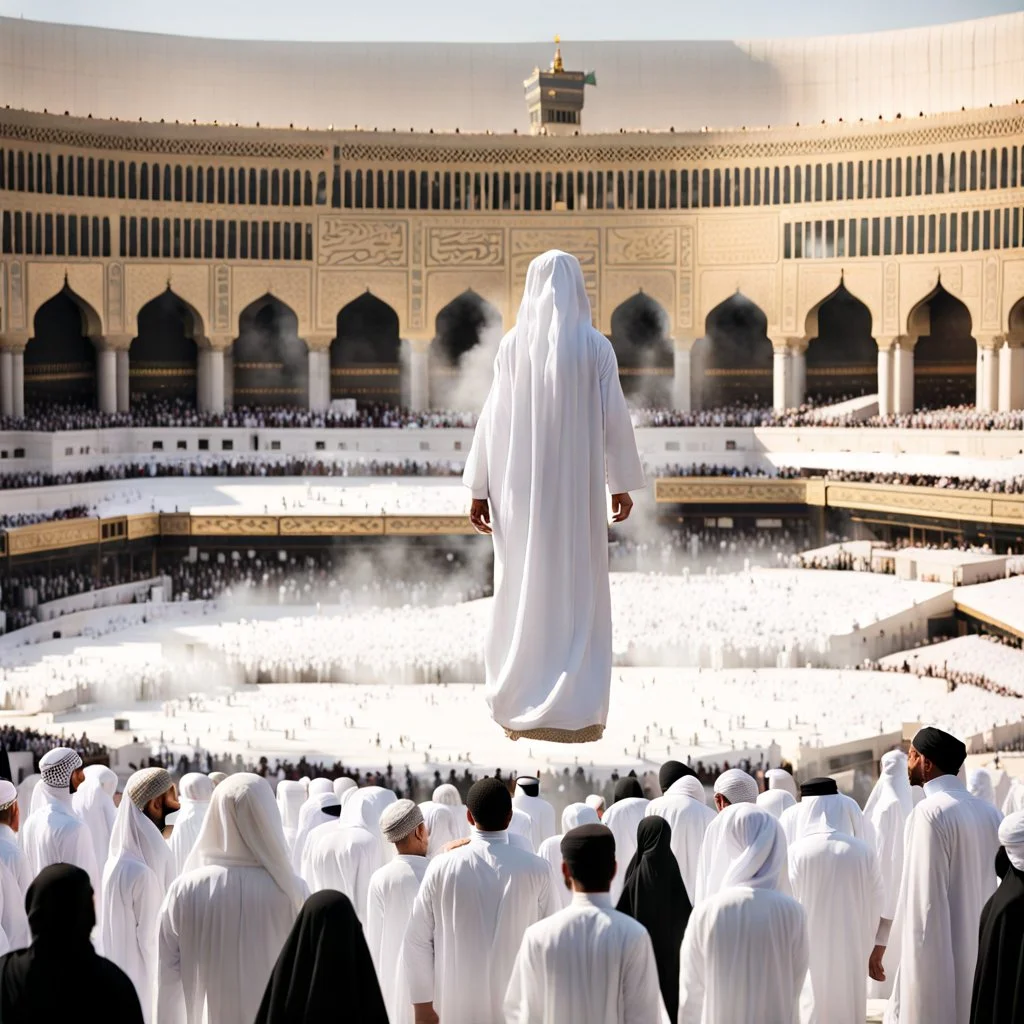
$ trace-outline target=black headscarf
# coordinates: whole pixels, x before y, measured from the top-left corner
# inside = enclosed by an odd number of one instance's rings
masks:
[[[676,1021],[679,1002],[680,948],[692,908],[677,862],[670,845],[671,827],[667,821],[657,816],[643,818],[637,829],[637,851],[628,865],[623,891],[616,909],[635,919],[646,927],[653,945],[662,995],[671,1020]]]
[[[696,772],[684,763],[670,759],[662,765],[659,771],[659,784],[663,794],[667,793],[670,787],[681,778],[688,776],[696,777]]]
[[[635,776],[627,776],[618,780],[615,785],[613,793],[613,804],[628,798],[644,798],[643,790],[639,781]]]
[[[357,1024],[388,1024],[388,1017],[375,970],[360,924],[349,899],[339,891],[327,890],[311,896],[305,903],[280,954],[268,983],[255,1024],[319,1024],[324,1021]]]
[[[85,870],[66,864],[54,864],[41,871],[26,892],[26,909],[34,943],[27,949],[11,952],[0,958],[0,1024],[35,1024],[48,1018],[115,1021],[121,1024],[142,1024],[143,1016],[136,992],[128,976],[115,965],[94,952],[89,935],[96,922],[91,883]]]
[[[972,997],[970,1024],[1002,1024],[1024,1020],[1024,872],[1013,867],[1007,859],[1005,874],[999,887],[983,908],[980,923],[980,937]]]

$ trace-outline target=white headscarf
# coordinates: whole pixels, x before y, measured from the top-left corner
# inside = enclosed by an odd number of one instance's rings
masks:
[[[462,837],[468,837],[472,831],[467,816],[467,811],[458,789],[452,783],[445,783],[434,789],[432,796],[432,802],[450,807],[454,814]]]
[[[175,862],[169,846],[158,828],[135,804],[126,793],[119,806],[110,840],[109,853],[103,875],[103,890],[107,890],[108,878],[116,862],[124,856],[134,858],[150,868],[158,880],[161,892],[165,893],[175,875]]]
[[[754,804],[757,800],[758,792],[757,782],[747,772],[737,768],[732,768],[721,774],[716,780],[714,786],[714,793],[722,795],[731,805],[742,803]]]
[[[676,780],[669,788],[665,795],[678,796],[686,796],[706,806],[708,803],[706,789],[697,777],[690,775],[686,775]]]
[[[334,780],[333,785],[333,789],[337,797],[341,800],[346,792],[357,788],[357,783],[351,778],[343,776]]]
[[[117,813],[113,798],[117,788],[118,778],[115,772],[107,766],[94,764],[84,768],[85,778],[72,798],[72,809],[88,827],[93,840],[98,865],[104,864],[107,858],[111,836]]]
[[[332,792],[334,788],[332,780],[324,777],[319,777],[310,781],[307,791],[307,799],[314,796]]]
[[[341,813],[340,820],[342,825],[363,827],[383,841],[379,827],[380,817],[386,807],[398,800],[393,791],[382,787],[370,786],[357,790],[346,802]]]
[[[292,863],[296,873],[300,872],[305,845],[312,830],[320,825],[338,820],[338,815],[328,815],[325,809],[329,807],[339,808],[340,802],[332,788],[328,791],[310,796],[302,806],[292,851]]]
[[[304,901],[303,887],[293,872],[279,816],[275,807],[274,795],[265,779],[251,773],[236,773],[215,788],[207,814],[194,847],[185,864],[184,872],[214,865],[231,866],[258,866],[265,869],[280,889],[288,896],[297,913]]]
[[[796,800],[786,788],[769,788],[768,790],[759,794],[756,801],[756,805],[769,813],[776,819],[780,819],[784,811],[796,804]]]
[[[463,832],[459,826],[454,813],[451,807],[431,801],[420,805],[421,811],[429,833],[428,857],[432,857],[439,853],[447,843],[463,838]]]
[[[894,793],[906,818],[913,811],[914,801],[907,769],[907,755],[899,750],[885,752],[880,759],[880,775],[864,807],[865,816],[870,817],[875,806],[886,792]]]
[[[210,804],[215,787],[214,782],[206,775],[199,773],[188,773],[181,778],[179,785],[180,809],[174,822],[173,829],[169,844],[175,863],[175,872],[180,873],[196,841]]]
[[[306,799],[306,786],[300,781],[283,780],[277,784],[276,799],[282,825],[288,846],[293,844],[298,825],[300,811]]]
[[[998,834],[999,841],[1005,850],[1012,866],[1019,871],[1024,871],[1024,811],[1016,811],[1006,816],[1000,824]]]
[[[993,806],[997,806],[995,796],[995,790],[991,776],[986,768],[978,768],[971,771],[968,777],[968,790],[972,795],[989,803]]]
[[[606,808],[606,798],[598,794],[591,794],[586,797],[585,803],[597,812],[600,818]]]
[[[585,803],[570,803],[562,812],[561,821],[562,835],[577,827],[587,824],[598,824],[599,820],[596,810]]]
[[[784,769],[779,768],[767,769],[764,775],[766,782],[766,792],[782,790],[790,794],[795,802],[799,799],[799,792],[792,774]]]
[[[844,794],[837,793],[804,797],[800,802],[785,811],[780,819],[787,841],[792,844],[810,834],[824,830],[838,832],[874,844],[874,832],[866,828],[864,814],[854,800]]]
[[[787,870],[786,843],[778,824],[768,812],[748,804],[731,805],[722,812],[723,817],[719,850],[728,862],[719,891],[735,886],[777,890],[783,873]]]

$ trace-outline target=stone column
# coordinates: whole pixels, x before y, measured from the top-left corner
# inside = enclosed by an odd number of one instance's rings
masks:
[[[409,401],[411,410],[415,412],[421,412],[429,409],[429,388],[428,353],[430,342],[425,339],[408,339],[408,365],[410,378]]]
[[[915,339],[904,336],[896,340],[893,350],[893,412],[899,414],[911,413],[914,408],[914,349]]]
[[[210,348],[208,355],[208,384],[207,391],[208,411],[215,413],[223,413],[224,409],[224,350],[220,348]]]
[[[23,356],[24,348],[13,350],[12,357],[12,372],[11,376],[12,386],[12,415],[17,418],[23,417],[25,412],[24,391],[24,361]]]
[[[808,344],[808,339],[802,338],[790,338],[788,342],[790,357],[790,391],[788,399],[789,408],[796,408],[803,404],[806,399],[806,352]]]
[[[116,351],[117,412],[127,412],[130,407],[130,368],[129,351],[125,349]]]
[[[5,347],[0,349],[0,416],[9,417],[13,415],[13,353],[11,349]]]
[[[692,407],[691,372],[691,351],[695,339],[673,339],[674,359],[674,371],[672,393],[672,405],[675,410],[683,412],[690,412]]]
[[[210,349],[201,345],[206,340],[197,338],[197,362],[197,384],[196,399],[198,411],[205,412],[210,410],[209,388],[210,366]]]
[[[233,356],[232,349],[228,348],[224,350],[224,391],[225,409],[233,408],[234,377]]]
[[[980,361],[980,372],[981,378],[977,385],[978,399],[977,407],[980,411],[989,412],[995,410],[998,403],[999,385],[999,366],[997,350],[997,344],[1001,339],[997,336],[984,336],[977,339]]]
[[[984,403],[983,389],[984,373],[982,348],[980,344],[976,346],[976,377],[975,402],[976,408],[981,409]]]
[[[788,407],[788,403],[791,393],[791,373],[792,367],[787,342],[773,343],[774,352],[773,363],[773,409],[777,412],[783,412]]]
[[[877,365],[878,412],[881,417],[891,414],[893,406],[893,390],[892,373],[893,365],[892,342],[888,340],[878,340]]]
[[[329,335],[305,335],[305,340],[308,351],[308,406],[311,411],[324,411],[329,407],[331,398],[330,377],[330,358],[329,349],[333,337]]]
[[[1024,409],[1024,338],[1012,338],[1006,335],[998,352],[999,359],[998,366],[999,377],[998,398],[998,412]]]
[[[117,380],[116,349],[104,346],[97,350],[97,394],[99,411],[103,413],[115,413],[117,409]]]
[[[7,333],[0,341],[0,414],[20,418],[24,413],[23,352],[28,340],[27,334],[19,333],[15,334]]]

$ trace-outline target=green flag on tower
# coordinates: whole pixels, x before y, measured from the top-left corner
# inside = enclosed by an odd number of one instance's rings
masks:
[[[585,85],[589,85],[596,86],[597,84],[596,75],[596,71],[589,71],[585,73],[584,82]]]

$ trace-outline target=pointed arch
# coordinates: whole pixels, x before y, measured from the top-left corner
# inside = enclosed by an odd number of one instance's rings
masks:
[[[197,311],[169,287],[141,307],[137,315],[137,334],[130,344],[130,401],[148,398],[174,398],[196,404],[198,351],[197,340],[202,338],[202,321]]]
[[[33,318],[33,333],[26,346],[24,357],[24,392],[27,405],[42,402],[64,402],[96,407],[96,350],[92,339],[100,334],[100,317],[93,307],[66,284],[61,290],[38,307]]]
[[[709,311],[706,318],[704,337],[696,341],[691,352],[691,376],[696,407],[708,408],[739,403],[768,406],[772,399],[773,348],[767,334],[767,317],[763,309],[739,290]]]
[[[441,309],[435,318],[435,337],[429,353],[432,404],[436,407],[451,408],[478,408],[482,403],[490,384],[493,356],[502,333],[500,312],[472,289],[466,289]]]
[[[253,301],[241,311],[239,318],[239,332],[232,349],[233,394],[235,406],[308,406],[309,388],[308,352],[306,344],[298,335],[298,318],[290,307],[269,292]]]
[[[847,288],[842,280],[836,289],[813,306],[806,316],[804,336],[809,340],[806,356],[807,395],[831,399],[872,394],[877,391],[877,344],[872,335],[872,314],[867,305]]]
[[[972,335],[973,325],[972,316],[966,304],[944,288],[941,281],[929,293],[912,307],[908,317],[908,335],[915,340],[914,355],[914,407],[930,407],[974,403],[976,397],[978,348]]]
[[[670,335],[670,322],[668,314],[662,305],[642,290],[619,303],[610,316],[610,339],[617,358],[624,393],[637,404],[650,407],[668,405],[671,395],[674,353]]]
[[[351,301],[338,312],[336,319],[336,334],[330,346],[331,398],[354,398],[360,402],[383,402],[399,404],[401,396],[401,345],[398,314],[394,308],[368,290]]]

